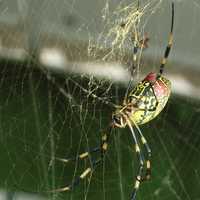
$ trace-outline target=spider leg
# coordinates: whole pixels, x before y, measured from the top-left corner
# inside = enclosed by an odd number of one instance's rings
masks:
[[[139,21],[139,17],[137,13],[135,25],[134,26],[134,30],[135,28],[133,35],[134,35],[133,48],[133,61],[131,62],[130,71],[131,75],[131,79],[129,81],[126,92],[125,97],[127,97],[130,89],[132,85],[133,79],[134,70],[135,70],[137,62],[137,57],[139,45],[139,41],[140,42],[138,38],[139,38],[138,33],[139,35],[138,27]],[[137,12],[138,14],[139,12],[139,0],[138,2],[137,8]]]
[[[139,144],[137,140],[137,138],[133,129],[130,121],[128,120],[127,119],[127,123],[129,127],[129,128],[131,131],[135,144],[135,150],[137,154],[139,162],[139,168],[136,176],[135,183],[133,191],[131,195],[131,200],[135,200],[137,191],[138,191],[140,184],[142,181],[142,175],[144,167],[144,156],[139,146]]]
[[[172,2],[172,13],[171,24],[171,28],[169,37],[168,44],[165,50],[164,56],[161,61],[160,70],[158,76],[158,77],[162,75],[165,65],[171,49],[173,41],[173,34],[174,18],[174,2]]]
[[[137,57],[138,49],[140,45],[139,36],[138,26],[139,22],[139,12],[140,14],[139,7],[140,7],[139,0],[138,1],[137,6],[136,17],[134,26],[133,39],[133,62],[131,66],[132,70],[131,68],[131,75],[133,78],[133,70],[135,69],[136,65]]]
[[[77,161],[85,159],[90,156],[91,153],[99,152],[100,151],[100,147],[97,147],[91,150],[92,151],[87,151],[80,154],[76,156],[67,158],[65,159],[66,158],[61,158],[57,157],[53,159],[66,163],[70,162]]]
[[[107,153],[109,139],[112,131],[113,125],[111,124],[108,129],[107,131],[103,132],[101,139],[101,142],[100,147],[97,147],[90,151],[85,152],[80,154],[79,155],[68,159],[56,158],[58,160],[62,162],[67,163],[70,161],[74,161],[83,160],[87,158],[91,159],[90,160],[90,167],[87,167],[86,170],[83,171],[80,176],[76,177],[72,182],[72,183],[67,186],[49,191],[52,192],[61,192],[70,191],[74,189],[78,184],[79,186],[80,181],[86,178],[88,175],[93,173],[97,166],[103,162],[106,151]],[[93,160],[91,156],[90,157],[90,153],[94,153],[97,152],[101,153],[101,154],[100,158]]]
[[[147,141],[143,135],[140,129],[136,123],[134,123],[135,126],[140,136],[140,139],[142,143],[143,146],[144,144],[144,147],[147,153],[147,158],[145,159],[146,167],[146,171],[145,175],[141,178],[141,181],[149,180],[151,176],[151,150],[147,142]]]
[[[49,191],[52,192],[59,192],[72,191],[78,184],[79,186],[80,181],[84,179],[90,174],[92,174],[96,167],[100,164],[102,159],[99,159],[97,160],[93,162],[92,161],[92,166],[87,168],[81,173],[81,175],[76,178],[75,179],[70,185],[60,188],[53,190]]]

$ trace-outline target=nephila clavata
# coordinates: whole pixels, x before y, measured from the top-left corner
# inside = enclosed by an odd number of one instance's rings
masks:
[[[92,173],[99,164],[101,164],[107,151],[110,137],[111,133],[114,128],[123,128],[128,127],[132,135],[134,141],[135,147],[135,151],[138,157],[139,165],[132,194],[131,196],[131,200],[135,200],[137,191],[138,191],[141,182],[150,179],[151,173],[151,150],[145,138],[140,130],[139,125],[147,123],[153,119],[162,111],[166,104],[170,96],[171,90],[171,85],[170,81],[165,78],[162,74],[168,57],[170,52],[173,41],[174,12],[174,4],[172,1],[172,8],[171,27],[168,44],[165,50],[164,55],[161,61],[160,67],[158,73],[152,72],[150,73],[140,82],[132,89],[129,83],[128,91],[123,101],[122,105],[116,105],[105,101],[103,102],[112,105],[115,110],[112,114],[112,118],[107,130],[103,132],[100,146],[90,151],[82,153],[76,157],[71,158],[67,159],[63,159],[57,158],[59,160],[65,162],[80,160],[90,157],[90,154],[94,152],[99,152],[100,154],[99,159],[93,160],[92,159],[91,166],[85,169],[80,176],[75,179],[71,184],[65,187],[54,190],[52,191],[56,192],[60,192],[72,190],[78,183]],[[134,43],[134,58],[136,58],[137,50],[140,46],[136,43]],[[146,152],[146,156],[145,158],[144,153],[141,149],[140,144],[144,145],[144,149]],[[137,133],[133,130],[136,129]],[[93,97],[97,98],[96,96]]]

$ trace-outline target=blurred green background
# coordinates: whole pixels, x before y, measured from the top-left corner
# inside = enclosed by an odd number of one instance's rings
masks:
[[[110,147],[103,165],[99,166],[91,178],[84,180],[73,192],[65,193],[50,193],[46,191],[64,186],[71,182],[74,175],[78,175],[90,162],[85,162],[64,164],[60,161],[52,160],[53,156],[66,158],[99,145],[100,133],[108,124],[111,117],[112,109],[89,97],[70,81],[72,79],[83,86],[88,84],[89,79],[83,79],[73,76],[65,76],[58,74],[47,74],[54,78],[49,81],[46,74],[31,64],[5,61],[1,63],[2,68],[1,72],[0,125],[0,148],[1,156],[0,185],[7,190],[9,198],[21,191],[28,193],[41,195],[40,198],[55,199],[128,199],[131,191],[138,163],[133,148],[132,138],[128,129],[116,130],[111,141]],[[141,126],[141,130],[146,137],[152,150],[152,180],[141,184],[137,199],[168,199],[172,200],[187,199],[196,200],[200,198],[200,166],[199,155],[200,151],[199,142],[200,136],[199,132],[200,124],[200,105],[199,101],[172,95],[166,108],[157,118],[146,125]],[[108,94],[113,97],[113,101],[120,101],[127,89],[114,84]],[[74,96],[68,98],[58,91],[65,87],[67,93]],[[97,92],[101,94],[101,89]]]
[[[83,181],[71,192],[57,193],[48,191],[66,186],[85,169],[90,165],[89,159],[82,162],[63,163],[53,158],[68,158],[93,148],[99,145],[101,134],[109,124],[113,109],[92,96],[95,95],[120,105],[127,90],[127,84],[130,79],[130,71],[133,49],[132,37],[133,31],[123,36],[117,46],[112,45],[118,35],[123,33],[121,23],[131,19],[134,31],[134,22],[137,0],[58,0],[36,0],[32,1],[18,0],[5,0],[0,2],[0,164],[0,200],[21,200],[25,199],[44,200],[48,199],[85,200],[109,200],[113,199],[122,200],[129,199],[133,186],[138,164],[133,146],[133,142],[130,132],[127,128],[114,130],[105,160],[92,175]],[[136,200],[200,200],[200,116],[200,100],[199,32],[198,20],[200,16],[198,1],[174,0],[175,8],[174,41],[172,51],[168,61],[165,75],[172,81],[172,95],[166,107],[160,115],[149,123],[140,127],[152,150],[152,180],[142,183]],[[139,0],[140,7],[144,12],[139,24],[139,35],[143,37],[147,33],[150,40],[148,48],[139,55],[137,66],[134,72],[134,83],[140,80],[151,71],[157,71],[166,45],[170,27],[171,1],[157,0]],[[98,158],[98,154],[94,154],[92,158]]]

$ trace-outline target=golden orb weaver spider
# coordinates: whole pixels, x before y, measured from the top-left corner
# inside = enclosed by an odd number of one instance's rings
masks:
[[[135,200],[137,192],[142,181],[150,179],[151,173],[151,150],[145,138],[139,128],[139,125],[147,123],[153,119],[162,111],[166,104],[170,96],[171,90],[171,84],[169,80],[162,76],[165,65],[170,52],[173,41],[174,12],[174,4],[172,1],[172,8],[171,27],[168,44],[161,62],[159,73],[151,72],[129,92],[127,94],[125,97],[122,105],[115,105],[111,103],[105,101],[105,103],[110,104],[114,106],[115,110],[112,114],[112,119],[110,124],[106,131],[102,134],[100,146],[90,151],[85,152],[75,157],[67,159],[57,158],[56,159],[66,163],[72,161],[82,160],[89,157],[91,153],[96,152],[101,152],[101,157],[96,160],[92,160],[91,167],[89,167],[78,177],[69,185],[65,187],[54,190],[52,192],[58,192],[69,191],[79,184],[80,180],[82,180],[92,173],[98,165],[102,162],[106,152],[107,152],[109,139],[113,128],[125,128],[127,125],[132,134],[134,140],[135,146],[135,151],[138,157],[139,163],[139,168],[135,180],[133,191],[131,195],[131,200]],[[140,147],[140,143],[143,145],[146,152],[147,157],[145,158],[143,153]],[[134,126],[137,130],[139,135],[140,142],[138,142],[138,137],[133,130]],[[137,52],[138,45],[134,45],[134,59]],[[98,97],[93,94],[94,98],[98,98]],[[144,171],[145,167],[147,169]]]

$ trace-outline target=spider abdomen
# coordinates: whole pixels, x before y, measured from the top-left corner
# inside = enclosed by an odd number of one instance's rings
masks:
[[[169,98],[171,91],[171,85],[170,81],[165,78],[166,77],[161,76],[152,80],[150,76],[155,73],[150,73],[144,80],[137,84],[133,90],[130,94],[128,98],[128,102],[130,103],[130,101],[134,99],[135,111],[129,116],[131,120],[132,121],[138,125],[146,123],[152,120],[153,119],[162,111],[166,104]]]

